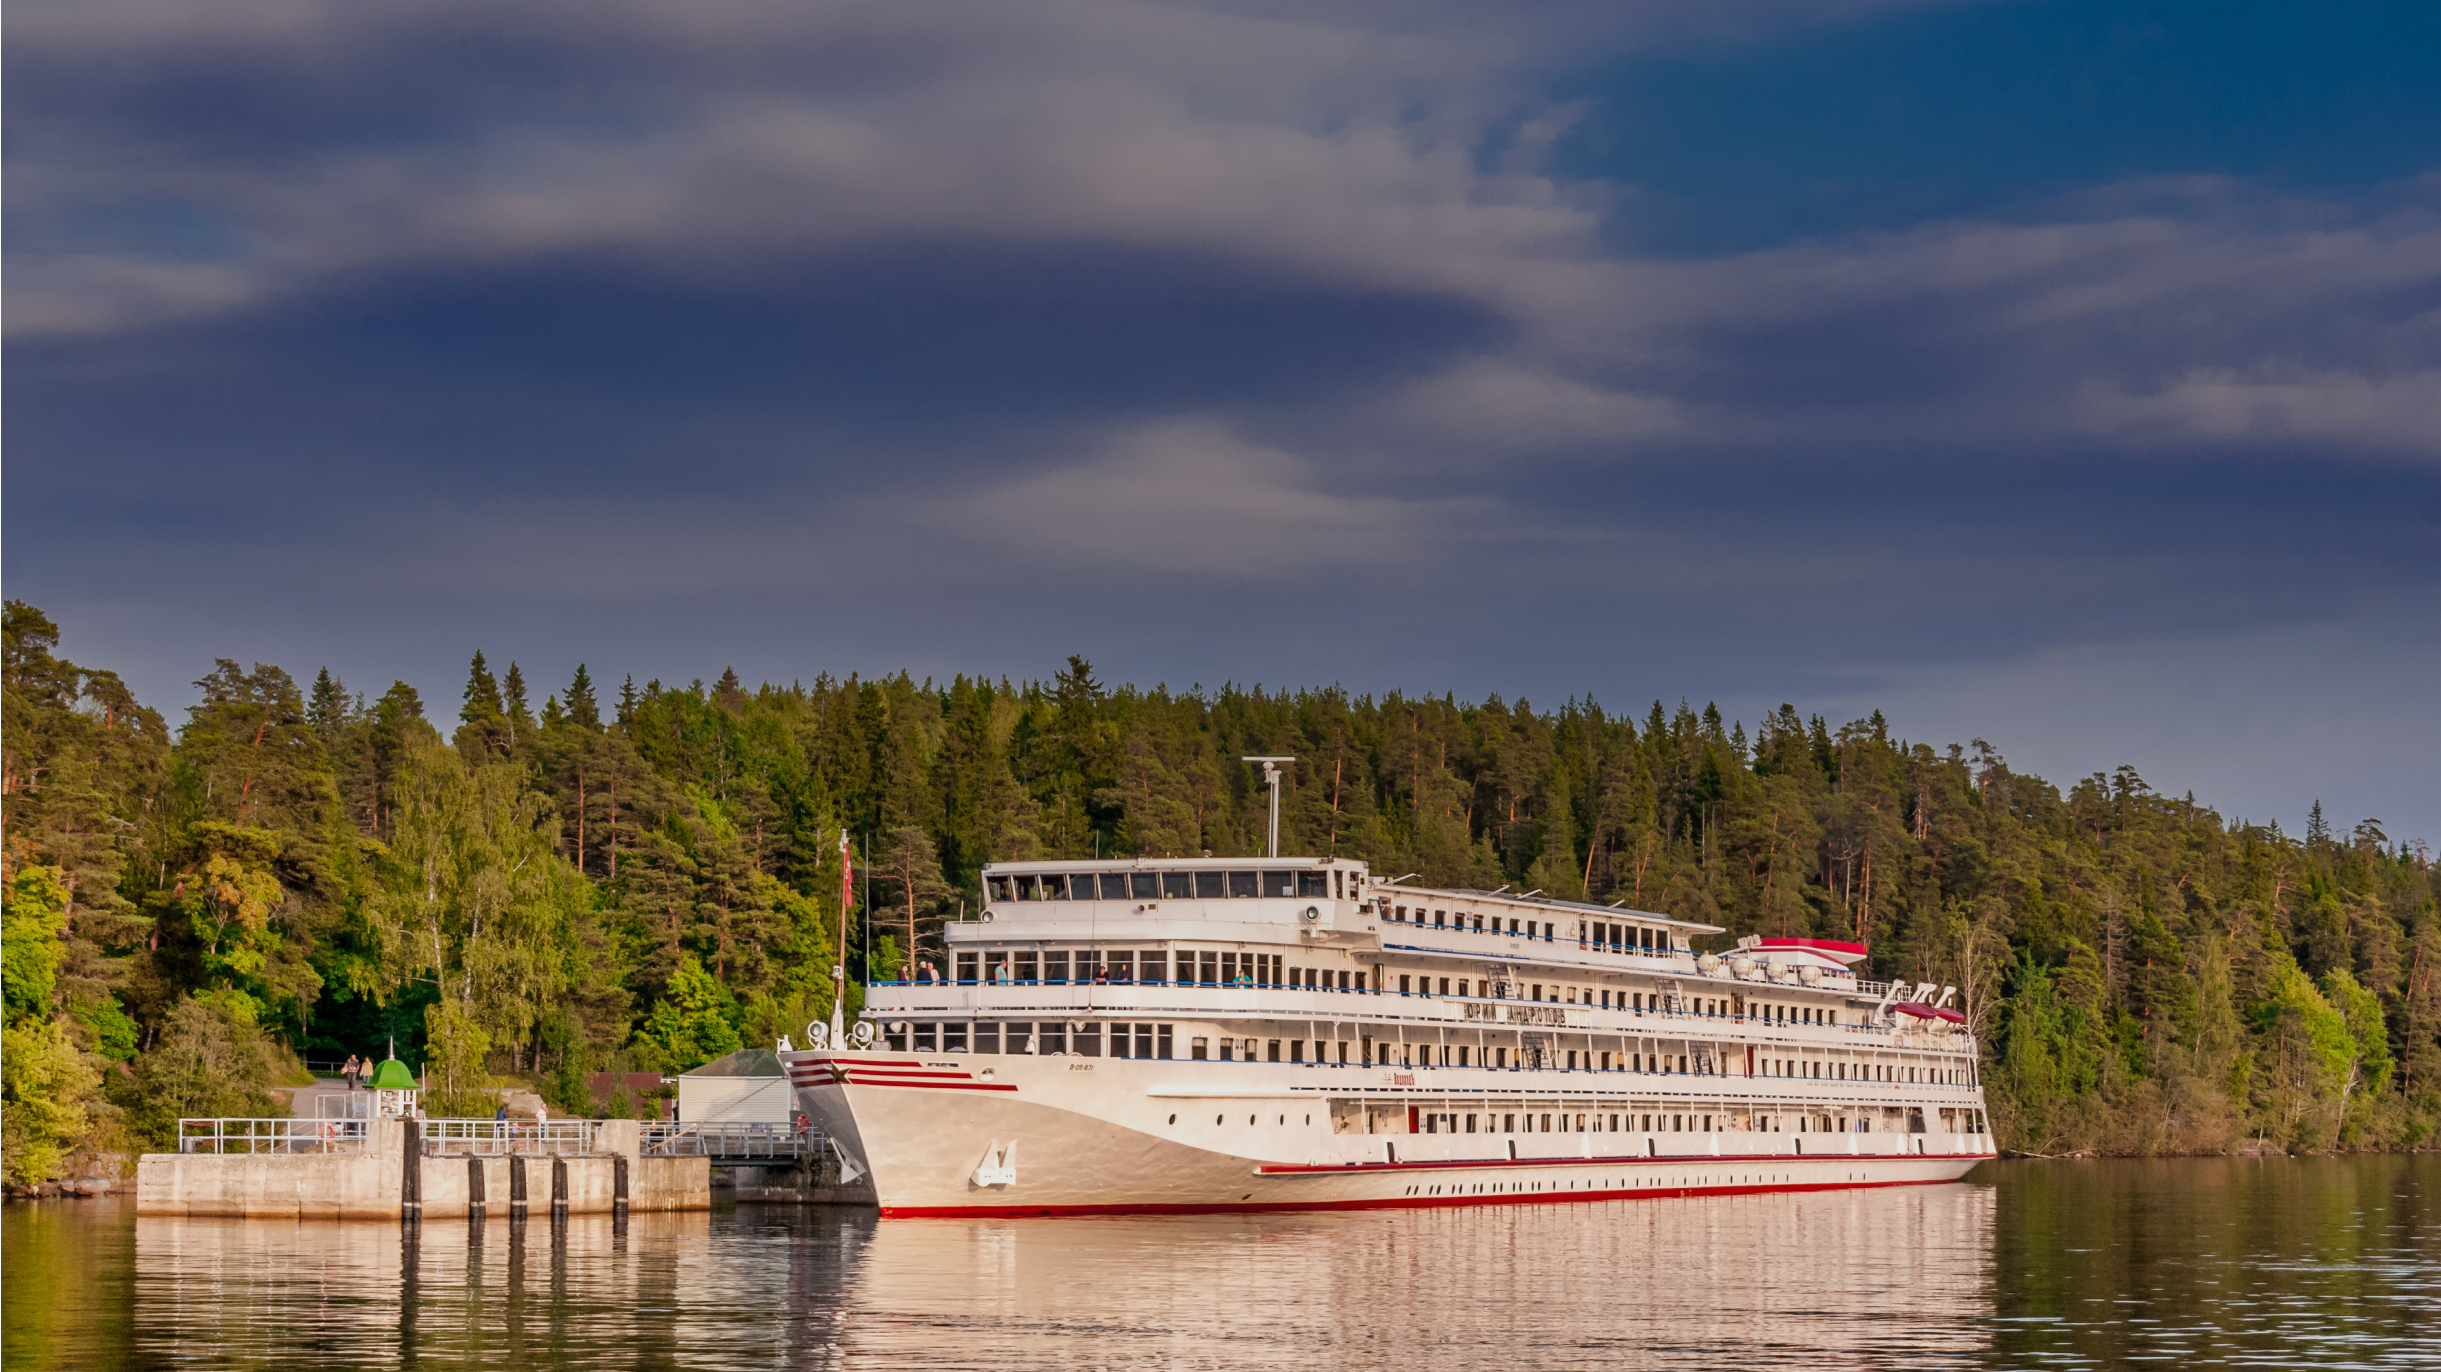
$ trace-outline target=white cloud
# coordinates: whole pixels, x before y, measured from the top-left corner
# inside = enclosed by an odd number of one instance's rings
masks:
[[[923,511],[917,517],[941,532],[995,544],[1020,558],[1048,566],[1079,566],[1265,581],[1333,567],[1387,567],[1447,555],[1459,544],[1494,532],[1498,512],[1488,502],[1414,499],[1325,490],[1314,464],[1285,451],[1243,441],[1215,422],[1163,422],[1121,433],[1090,459],[972,491]]]
[[[2221,442],[2281,442],[2315,440],[2441,457],[2441,369],[2376,377],[2330,372],[2248,377],[2226,368],[2194,369],[2155,391],[2135,393],[2097,382],[2080,396],[2077,412],[2094,431],[2124,438],[2198,438]]]

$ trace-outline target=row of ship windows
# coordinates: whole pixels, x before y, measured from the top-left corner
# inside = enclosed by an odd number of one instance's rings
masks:
[[[1441,910],[1391,905],[1389,918],[1394,922],[1461,932],[1486,932],[1557,941],[1556,923],[1509,918],[1491,917],[1487,928],[1486,917],[1478,912]],[[1668,930],[1604,921],[1578,921],[1571,936],[1582,947],[1615,952],[1661,953],[1676,950]]]
[[[1795,1130],[1787,1128],[1790,1117],[1756,1114],[1748,1120],[1705,1114],[1581,1112],[1572,1114],[1563,1112],[1509,1113],[1433,1112],[1410,1106],[1408,1113],[1408,1133],[1680,1132],[1712,1133],[1717,1122],[1724,1132],[1872,1133],[1872,1118],[1827,1114],[1794,1116]],[[1982,1111],[1943,1111],[1945,1128],[1976,1134],[1988,1132]],[[1921,1110],[1909,1110],[1904,1118],[1905,1132],[1923,1133],[1925,1122]]]
[[[1174,959],[1169,951],[1153,949],[1079,949],[1072,954],[1066,950],[963,952],[956,954],[956,981],[960,984],[1113,984],[1169,984]],[[1287,968],[1284,955],[1181,949],[1174,957],[1177,984],[1349,991],[1367,991],[1360,974],[1345,969]],[[929,979],[929,966],[918,969],[918,983]]]
[[[987,894],[992,900],[1021,902],[1082,900],[1147,901],[1163,899],[1295,898],[1337,899],[1354,897],[1342,869],[1318,870],[1228,870],[1001,875],[986,877]]]
[[[1186,1059],[1324,1065],[1485,1067],[1501,1070],[1543,1069],[1678,1075],[1717,1075],[1685,1054],[1469,1045],[1395,1043],[1387,1040],[1315,1040],[1190,1036]],[[1091,1022],[920,1021],[885,1025],[884,1044],[893,1051],[1102,1057],[1129,1058],[1170,1059],[1175,1056],[1174,1026],[1159,1023]],[[1839,1063],[1831,1079],[1968,1085],[1965,1070],[1904,1065]],[[1797,1065],[1785,1060],[1764,1059],[1762,1075],[1804,1075],[1798,1071],[1770,1069]]]
[[[1077,951],[1027,950],[957,953],[955,965],[957,984],[1169,984],[1174,962],[1178,985],[1355,992],[1374,991],[1361,970],[1285,966],[1285,955],[1199,950],[1106,949]],[[1660,1012],[1666,1008],[1662,995],[1536,983],[1522,986],[1485,981],[1479,987],[1482,999],[1509,999],[1521,988],[1527,1000]],[[1681,997],[1668,1009],[1707,1016],[1752,1017],[1772,1022],[1837,1025],[1840,1012],[1823,1007],[1742,1004],[1722,999]],[[1479,985],[1472,979],[1401,974],[1397,980],[1397,994],[1427,996],[1442,995],[1475,998]],[[929,979],[929,966],[918,970],[919,983]],[[1386,977],[1381,968],[1374,968],[1375,979]]]

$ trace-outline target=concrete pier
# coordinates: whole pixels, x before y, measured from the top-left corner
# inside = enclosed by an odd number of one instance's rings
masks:
[[[604,1121],[590,1154],[476,1156],[427,1152],[411,1121],[375,1120],[362,1152],[226,1154],[145,1154],[138,1163],[138,1215],[361,1220],[429,1219],[650,1211],[702,1210],[710,1207],[710,1168],[704,1157],[641,1157],[635,1121]]]

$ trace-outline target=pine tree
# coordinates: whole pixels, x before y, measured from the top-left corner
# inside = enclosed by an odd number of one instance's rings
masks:
[[[536,724],[528,704],[526,684],[518,663],[513,660],[502,683],[504,715],[512,730],[512,740],[531,734]]]
[[[570,720],[579,727],[598,732],[601,727],[601,720],[592,684],[586,666],[580,662],[565,695],[565,710]]]
[[[465,724],[478,725],[501,719],[504,713],[499,688],[481,652],[477,650],[472,659],[460,719]]]
[[[335,743],[348,718],[348,699],[344,684],[333,677],[326,666],[318,671],[308,704],[308,720],[326,745]]]

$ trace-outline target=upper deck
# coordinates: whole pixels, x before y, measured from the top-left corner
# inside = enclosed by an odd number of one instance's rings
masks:
[[[1304,985],[1320,957],[1324,984],[1374,994],[1441,983],[1440,973],[1459,974],[1486,997],[1541,996],[1544,978],[1582,979],[1587,1003],[1610,1003],[1598,988],[1686,981],[1689,994],[1706,982],[1734,992],[1829,1000],[1880,1000],[1877,1013],[1932,990],[1859,981],[1850,966],[1865,955],[1859,946],[1800,939],[1747,939],[1724,953],[1696,952],[1691,940],[1723,929],[1648,911],[1550,899],[1536,893],[1419,887],[1376,877],[1362,860],[1327,858],[1141,858],[994,863],[983,869],[987,904],[978,918],[946,927],[952,965],[939,968],[945,981],[1019,985],[1138,981],[1147,962],[1178,963],[1177,984]]]

